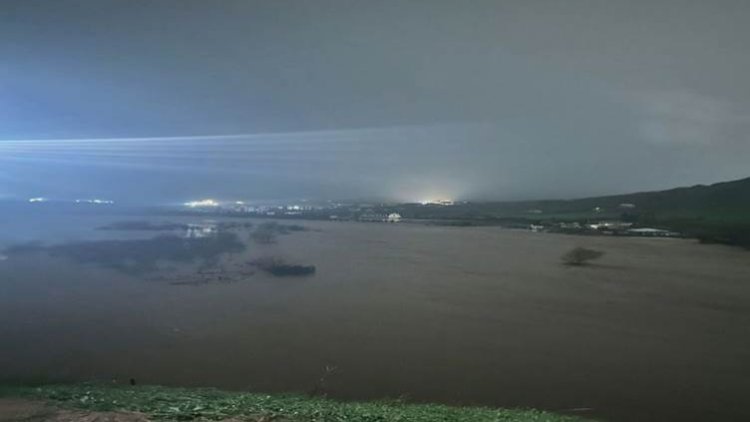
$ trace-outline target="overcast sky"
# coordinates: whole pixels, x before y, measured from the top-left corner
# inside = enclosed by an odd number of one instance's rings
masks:
[[[367,1],[1,0],[0,5],[0,196],[103,197],[131,200],[182,200],[208,196],[228,199],[321,198],[387,198],[407,200],[435,197],[506,200],[551,197],[574,197],[706,183],[750,176],[750,49],[750,1],[734,1],[498,1]]]

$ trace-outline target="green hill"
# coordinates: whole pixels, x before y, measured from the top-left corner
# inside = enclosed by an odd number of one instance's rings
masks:
[[[446,219],[469,223],[486,224],[508,222],[522,223],[560,221],[598,221],[606,219],[614,219],[632,222],[639,226],[657,227],[673,230],[706,242],[716,242],[750,247],[750,177],[740,180],[666,190],[567,200],[550,200],[507,202],[465,203],[449,206],[409,204],[398,207],[405,218],[428,219]]]

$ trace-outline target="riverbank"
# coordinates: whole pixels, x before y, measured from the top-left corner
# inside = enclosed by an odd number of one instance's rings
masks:
[[[233,392],[210,389],[190,389],[153,386],[124,386],[97,384],[71,384],[65,385],[15,386],[0,386],[0,399],[25,399],[24,406],[34,407],[28,403],[38,402],[47,409],[51,407],[91,412],[117,412],[125,418],[137,415],[145,420],[227,420],[268,421],[272,420],[309,422],[318,421],[373,422],[379,421],[450,422],[478,422],[482,421],[525,422],[582,422],[583,419],[534,410],[493,409],[480,407],[454,407],[432,404],[408,404],[400,401],[366,402],[342,402],[316,397]],[[5,416],[0,406],[0,421]]]

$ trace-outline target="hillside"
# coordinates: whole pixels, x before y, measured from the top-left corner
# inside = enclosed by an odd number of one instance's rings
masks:
[[[567,200],[547,200],[510,202],[462,203],[452,206],[408,204],[398,207],[405,218],[426,219],[447,219],[486,224],[508,222],[578,221],[585,222],[613,219],[632,222],[639,226],[651,226],[674,230],[706,242],[716,242],[750,247],[750,177],[740,180],[666,190]]]

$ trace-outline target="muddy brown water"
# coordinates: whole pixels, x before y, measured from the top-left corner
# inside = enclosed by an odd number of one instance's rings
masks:
[[[318,267],[314,277],[277,278],[258,272],[238,282],[178,286],[59,257],[19,256],[0,261],[0,377],[7,379],[120,380],[136,379],[138,383],[214,387],[270,392],[322,392],[340,399],[404,398],[408,400],[513,407],[533,407],[616,421],[750,421],[747,398],[750,393],[750,252],[726,247],[699,245],[690,240],[567,236],[488,228],[458,228],[403,224],[300,222],[314,230],[281,236],[275,245],[248,244],[248,250],[224,257],[227,266],[269,254]],[[571,268],[560,265],[560,256],[574,246],[594,247],[607,254],[592,267]]]

